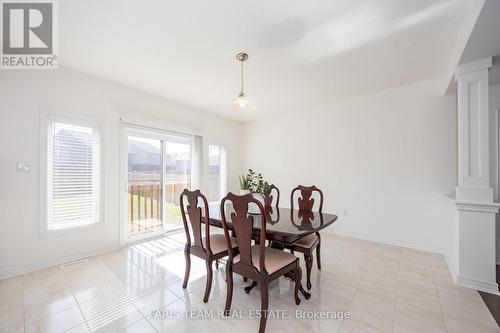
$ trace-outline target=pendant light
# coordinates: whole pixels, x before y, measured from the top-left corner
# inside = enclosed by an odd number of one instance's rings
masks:
[[[243,72],[244,74],[243,64],[248,58],[248,54],[244,53],[239,53],[236,55],[236,59],[241,62],[241,88],[240,92],[238,96],[234,101],[233,103],[237,105],[241,108],[245,108],[251,102],[246,97],[244,91],[244,79]]]

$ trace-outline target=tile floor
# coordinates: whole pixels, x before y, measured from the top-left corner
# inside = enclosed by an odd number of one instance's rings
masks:
[[[193,310],[190,314],[196,316],[206,313],[216,313],[224,307],[225,296],[224,265],[215,272],[212,292],[208,304],[202,302],[205,283],[205,270],[203,261],[194,259],[189,286],[185,291],[181,288],[184,269],[183,245],[184,233],[178,233],[128,247],[118,251],[91,258],[87,262],[63,269],[55,267],[0,281],[0,332],[187,332],[213,330],[220,332],[257,332],[258,319],[188,319],[176,316],[187,310]],[[435,254],[323,233],[322,270],[313,269],[313,282],[312,297],[296,307],[292,295],[292,282],[283,278],[271,285],[270,308],[288,311],[293,319],[269,319],[266,332],[500,332],[499,328],[477,292],[454,286],[443,257]],[[245,284],[241,277],[235,276],[235,287],[232,310],[241,310],[243,315],[248,315],[250,309],[260,309],[260,297],[258,287],[247,296],[242,289]],[[350,317],[341,321],[333,319],[314,320],[293,318],[296,309],[307,310],[350,311]],[[168,315],[170,319],[158,319],[159,313]]]

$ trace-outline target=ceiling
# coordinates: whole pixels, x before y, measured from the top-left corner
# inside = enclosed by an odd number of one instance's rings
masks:
[[[496,0],[488,0],[483,7],[465,48],[460,58],[459,65],[487,57],[494,56],[493,61],[493,65],[489,77],[491,85],[500,84],[500,39],[499,35],[500,31],[500,1]]]
[[[467,14],[468,0],[330,0],[300,1],[296,0],[250,1],[229,0],[195,1],[152,0],[142,1],[120,0],[61,0],[59,4],[59,49],[60,65],[85,72],[240,121],[246,121],[293,109],[307,110],[312,106],[333,100],[350,97],[440,75],[446,66],[453,48],[460,23]],[[239,91],[239,65],[234,55],[239,51],[246,51],[250,57],[245,66],[245,92],[254,105],[248,109],[237,109],[232,103]]]

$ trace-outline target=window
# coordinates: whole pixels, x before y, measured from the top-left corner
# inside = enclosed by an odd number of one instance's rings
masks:
[[[220,145],[215,145],[209,144],[208,147],[208,181],[207,179],[208,187],[207,198],[209,202],[213,202],[220,201],[222,197],[226,195],[226,153],[224,147]]]
[[[46,214],[46,230],[51,231],[57,231],[77,227],[92,225],[100,223],[100,204],[101,200],[100,187],[101,180],[100,151],[100,136],[98,124],[56,117],[48,116],[47,120],[46,180],[45,206]]]

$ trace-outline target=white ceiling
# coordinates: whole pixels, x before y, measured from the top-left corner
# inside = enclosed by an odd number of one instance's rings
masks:
[[[488,0],[482,9],[475,26],[460,59],[459,64],[462,64],[480,59],[486,57],[496,56],[493,60],[493,67],[490,71],[490,85],[500,84],[500,36],[500,1],[496,0]]]
[[[59,5],[59,43],[60,64],[241,121],[298,108],[306,112],[310,106],[341,98],[350,97],[443,74],[455,41],[460,23],[467,14],[468,0],[309,0],[240,1],[236,0],[150,0],[146,1],[116,0],[60,0]],[[237,110],[232,103],[239,90],[239,65],[235,58],[237,51],[245,51],[251,55],[246,65],[246,93],[256,108],[249,110]]]

